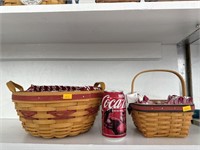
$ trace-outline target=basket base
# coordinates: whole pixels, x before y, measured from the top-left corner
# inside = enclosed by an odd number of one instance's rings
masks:
[[[90,129],[93,125],[95,118],[95,116],[88,116],[88,119],[83,121],[79,122],[70,123],[69,120],[58,120],[60,121],[53,123],[55,124],[38,124],[27,122],[27,120],[19,119],[22,121],[22,125],[25,130],[33,136],[37,137],[50,138],[63,138],[69,136],[75,136],[86,132],[90,130]]]
[[[132,118],[133,122],[138,130],[142,133],[144,137],[152,138],[153,137],[184,137],[188,136],[189,132],[189,128],[190,126],[193,113],[194,112],[144,112],[133,110],[131,113]]]

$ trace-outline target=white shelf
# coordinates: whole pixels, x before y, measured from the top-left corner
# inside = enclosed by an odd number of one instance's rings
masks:
[[[84,52],[92,51],[99,43],[107,44],[118,43],[134,43],[148,43],[175,44],[194,31],[196,24],[200,23],[200,1],[186,1],[182,2],[162,2],[124,3],[102,4],[57,5],[20,6],[0,6],[0,53],[3,47],[3,55],[5,59],[20,58],[24,59],[29,58],[42,57],[42,59],[51,59],[53,56],[45,52],[52,52],[55,47],[48,48],[53,45],[60,51],[56,56],[52,53],[55,58],[62,58],[68,52],[63,52],[67,46],[69,51],[74,49],[78,51],[82,48]],[[151,149],[158,150],[179,149],[184,150],[189,149],[196,150],[200,150],[200,128],[191,124],[190,135],[185,138],[144,138],[135,128],[131,122],[128,123],[128,132],[126,137],[119,141],[114,141],[102,136],[100,130],[100,123],[98,119],[90,131],[75,137],[68,137],[61,139],[45,139],[33,137],[25,132],[22,128],[18,119],[0,119],[0,149],[5,150],[18,149],[22,150],[33,149],[51,150],[55,149],[59,150],[74,149],[80,150],[81,149],[98,150],[107,149],[119,150],[123,149],[128,150],[138,149],[136,150]],[[156,48],[156,54],[148,54],[148,58],[161,58],[160,49]],[[20,55],[31,46],[33,53],[26,52],[27,55]],[[68,43],[77,44],[78,48],[70,48],[75,46],[69,44],[63,47],[63,43]],[[104,55],[100,56],[102,45],[97,48],[99,48],[98,57],[103,58]],[[144,57],[143,53],[139,54],[135,52],[138,58]],[[77,59],[74,55],[74,51],[70,51],[73,52],[67,57],[72,58],[72,55]],[[81,44],[89,43],[90,46],[83,47]],[[40,47],[48,49],[43,49],[43,53],[40,53]],[[97,59],[92,54],[91,58]],[[84,59],[89,59],[86,55]],[[111,55],[108,59],[115,56]],[[122,57],[120,52],[118,55]],[[132,46],[127,51],[131,50]],[[131,120],[129,115],[128,120]],[[117,48],[113,47],[112,50]],[[40,54],[46,54],[43,56]]]
[[[128,116],[128,129],[127,136],[118,141],[111,139],[105,137],[101,135],[100,128],[100,120],[101,119],[97,118],[94,125],[89,132],[73,137],[68,137],[61,139],[45,139],[31,136],[25,132],[21,126],[21,123],[16,119],[4,119],[0,120],[1,122],[1,139],[0,144],[2,144],[2,150],[7,149],[12,149],[22,148],[22,150],[29,148],[34,145],[34,149],[46,149],[50,150],[55,148],[58,149],[66,148],[77,149],[83,148],[88,149],[100,149],[104,148],[108,149],[114,149],[116,150],[124,148],[128,150],[132,150],[133,148],[140,149],[144,149],[148,148],[149,149],[154,148],[155,150],[159,149],[160,150],[167,150],[171,148],[181,148],[182,150],[186,149],[199,150],[200,146],[200,127],[193,125],[191,125],[189,136],[185,138],[146,138],[141,135],[132,124],[130,116]],[[159,145],[168,145],[163,147]]]
[[[2,44],[22,44],[24,43],[29,44],[52,43],[105,43],[150,42],[158,42],[166,44],[175,44],[194,31],[196,24],[200,23],[200,1],[186,1],[182,2],[156,2],[126,3],[100,4],[89,4],[67,5],[54,5],[22,6],[1,6],[0,9],[1,31],[0,35]]]
[[[37,5],[23,6],[25,5],[19,6],[6,6],[2,7],[1,5],[0,13],[26,13],[51,12],[85,12],[92,11],[90,12],[96,11],[94,12],[101,11],[119,11],[138,10],[171,10],[176,9],[174,10],[181,9],[199,9],[199,2],[194,0],[195,1],[182,1],[162,2],[142,2],[140,3],[136,2],[116,3],[100,3],[82,4],[68,5],[64,4],[56,5]]]

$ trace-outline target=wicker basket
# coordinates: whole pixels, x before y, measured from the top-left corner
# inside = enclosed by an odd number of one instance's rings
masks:
[[[95,0],[96,3],[107,3],[120,2],[140,2],[140,0]]]
[[[12,93],[12,99],[15,104],[15,107],[21,121],[24,129],[32,135],[35,136],[40,136],[44,138],[62,138],[68,136],[74,136],[87,131],[91,128],[95,120],[96,115],[97,115],[105,87],[105,84],[102,82],[95,83],[93,87],[98,87],[100,84],[100,90],[86,91],[80,91],[58,92],[28,92],[23,90],[23,87],[11,81],[6,84]],[[16,91],[17,88],[20,91]]]
[[[140,132],[146,137],[185,137],[188,135],[193,113],[194,107],[194,105],[165,105],[161,104],[151,105],[134,103],[130,103],[132,104],[129,104],[129,113],[131,113],[132,118],[135,125]],[[180,79],[182,87],[182,92],[184,97],[186,94],[186,90],[185,83],[181,75],[174,71],[168,70],[147,70],[141,72],[136,75],[132,81],[132,94],[134,91],[134,83],[137,77],[141,74],[148,72],[169,72],[175,74]],[[150,100],[153,101],[160,101],[158,100]]]
[[[19,5],[23,5],[23,3],[19,0],[4,0],[4,6],[10,6]],[[63,0],[42,0],[42,1],[41,5],[56,4],[63,4],[66,2]]]

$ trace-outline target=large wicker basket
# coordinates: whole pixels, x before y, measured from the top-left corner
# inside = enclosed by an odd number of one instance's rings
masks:
[[[6,84],[12,93],[12,99],[15,104],[15,107],[21,121],[24,129],[32,135],[35,136],[40,136],[44,138],[62,138],[68,136],[74,136],[87,131],[91,128],[95,120],[96,115],[97,115],[105,87],[105,84],[102,82],[95,83],[94,86],[96,89],[100,84],[99,90],[87,91],[79,91],[57,92],[28,92],[23,90],[23,87],[11,81]],[[20,91],[16,91],[17,88]]]
[[[185,137],[188,135],[193,113],[194,107],[194,105],[165,105],[161,104],[151,105],[134,103],[130,103],[132,104],[129,104],[129,113],[131,113],[132,118],[135,125],[140,132],[146,137]],[[182,87],[182,93],[184,97],[186,94],[186,89],[184,80],[181,75],[174,71],[168,70],[147,70],[141,72],[136,75],[132,81],[132,94],[134,91],[134,84],[137,77],[141,74],[148,72],[169,72],[174,74],[179,77]],[[158,100],[150,100],[153,101],[160,101]]]

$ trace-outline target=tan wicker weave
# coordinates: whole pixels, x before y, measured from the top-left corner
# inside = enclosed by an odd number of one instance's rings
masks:
[[[131,115],[134,123],[138,130],[146,137],[186,137],[189,133],[189,129],[191,122],[192,117],[194,108],[194,105],[192,106],[190,111],[183,112],[182,108],[186,106],[178,105],[157,105],[156,108],[160,110],[154,110],[155,107],[151,105],[133,103],[128,106],[131,106]],[[159,70],[149,70],[143,71],[137,74],[132,81],[132,94],[134,91],[134,84],[137,77],[141,74],[148,72],[169,72],[174,74],[179,77],[180,81],[181,81],[183,97],[184,96],[186,95],[186,89],[184,80],[181,75],[174,71],[170,70],[161,70],[157,69]]]
[[[22,5],[23,5],[20,0],[4,0],[4,5],[7,6]],[[54,4],[64,4],[64,0],[43,0],[41,4],[43,5]]]
[[[140,0],[96,0],[96,3],[107,3],[120,2],[140,2]]]
[[[68,136],[74,136],[87,131],[91,128],[95,120],[103,94],[105,88],[105,84],[102,82],[95,83],[95,87],[100,85],[102,90],[94,91],[85,91],[63,92],[27,92],[23,90],[23,87],[11,81],[6,84],[12,93],[12,98],[16,109],[23,126],[25,130],[34,136],[40,136],[44,138],[62,138]],[[44,98],[50,98],[49,101],[40,100]],[[79,99],[73,99],[73,97],[78,97],[83,97]],[[55,100],[51,99],[55,97],[57,98]],[[16,91],[17,88],[20,91]],[[62,98],[64,94],[65,98]],[[69,99],[65,95],[68,95]]]

